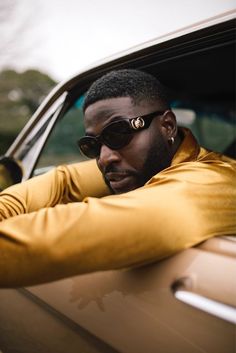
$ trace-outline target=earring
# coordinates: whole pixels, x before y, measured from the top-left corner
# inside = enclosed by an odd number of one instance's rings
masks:
[[[171,145],[173,145],[175,141],[174,138],[175,137],[171,137],[169,140]]]

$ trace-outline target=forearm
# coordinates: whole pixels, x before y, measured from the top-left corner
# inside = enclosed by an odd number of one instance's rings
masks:
[[[127,267],[154,257],[159,258],[167,255],[162,246],[159,253],[158,246],[161,240],[156,239],[153,232],[147,229],[141,222],[140,214],[135,210],[118,212],[123,202],[112,204],[112,200],[105,200],[89,199],[88,202],[76,203],[58,206],[7,220],[0,224],[0,246],[1,250],[0,265],[0,285],[4,287],[31,285],[89,272],[103,270]],[[111,208],[116,210],[115,219]],[[139,220],[137,225],[138,216]]]
[[[0,195],[0,214],[1,220],[16,216],[20,214],[32,212],[44,207],[53,206],[55,203],[60,201],[61,195],[61,190],[60,186],[63,182],[58,175],[58,173],[55,169],[54,171],[38,177],[33,178],[25,182],[18,184],[12,186],[3,191]]]
[[[173,174],[171,170],[161,174],[153,179],[152,184],[125,194],[111,196],[100,198],[88,198],[82,201],[46,208],[38,211],[8,219],[0,223],[0,287],[11,287],[41,283],[93,271],[108,270],[127,267],[154,260],[158,260],[194,245],[210,237],[218,235],[231,235],[236,233],[235,213],[236,209],[235,199],[235,190],[230,177],[224,179],[221,172],[218,178],[214,171],[209,173],[204,168],[204,174],[195,173],[187,164]],[[199,177],[207,179],[205,185],[199,182]],[[228,168],[226,173],[231,173]]]
[[[168,205],[168,201],[159,207],[159,215],[154,206],[156,201],[149,202],[152,193],[150,189],[140,203],[132,195],[116,196],[99,199],[90,198],[85,202],[62,205],[6,220],[0,224],[0,246],[1,250],[0,265],[0,286],[5,287],[31,285],[89,272],[129,267],[142,263],[160,259],[197,243],[207,238],[208,234],[201,225],[190,232],[192,220],[184,216],[185,211],[181,211],[167,222],[165,209]],[[177,226],[177,220],[180,215],[180,227]]]
[[[85,196],[94,196],[98,197],[110,194],[100,174],[94,161],[87,162],[66,166],[59,167],[41,176],[35,177],[25,182],[13,186],[7,189],[0,194],[0,221],[21,214],[33,212],[45,207],[53,207],[57,204],[64,204],[76,201],[82,201]]]

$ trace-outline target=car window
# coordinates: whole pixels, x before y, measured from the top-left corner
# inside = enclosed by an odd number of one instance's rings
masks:
[[[208,149],[223,153],[236,141],[236,130],[234,120],[235,113],[232,107],[225,105],[221,102],[214,104],[191,101],[178,100],[172,101],[171,106],[176,115],[179,126],[184,126],[191,129],[200,144],[204,147]],[[80,96],[62,118],[57,121],[42,151],[35,169],[33,175],[41,174],[47,171],[57,165],[77,162],[86,159],[80,152],[76,142],[78,138],[84,135],[83,114],[82,107],[84,96]]]
[[[55,125],[43,149],[36,165],[33,175],[42,174],[56,165],[65,164],[81,161],[85,159],[85,158],[80,152],[76,142],[80,136],[84,136],[84,131],[83,116],[82,107],[84,96],[80,96],[62,118],[59,119]]]
[[[178,125],[190,128],[197,139],[200,145],[208,149],[229,155],[235,159],[235,153],[228,153],[229,148],[235,143],[236,137],[235,114],[234,108],[229,105],[226,105],[222,102],[216,104],[212,103],[189,102],[179,101],[172,101],[172,107],[177,117]]]

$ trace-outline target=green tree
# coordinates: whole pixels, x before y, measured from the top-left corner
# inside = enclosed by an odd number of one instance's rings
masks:
[[[0,154],[3,154],[16,137],[18,133],[38,107],[44,98],[51,89],[55,85],[55,81],[47,75],[36,70],[28,70],[22,73],[19,73],[13,70],[5,70],[0,73]]]

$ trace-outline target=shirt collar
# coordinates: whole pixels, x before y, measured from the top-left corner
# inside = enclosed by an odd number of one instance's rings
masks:
[[[197,141],[190,130],[186,128],[184,128],[180,127],[179,130],[182,134],[184,137],[182,142],[174,156],[171,163],[171,167],[177,164],[182,162],[186,162],[196,160],[198,156],[200,151],[200,147]]]

